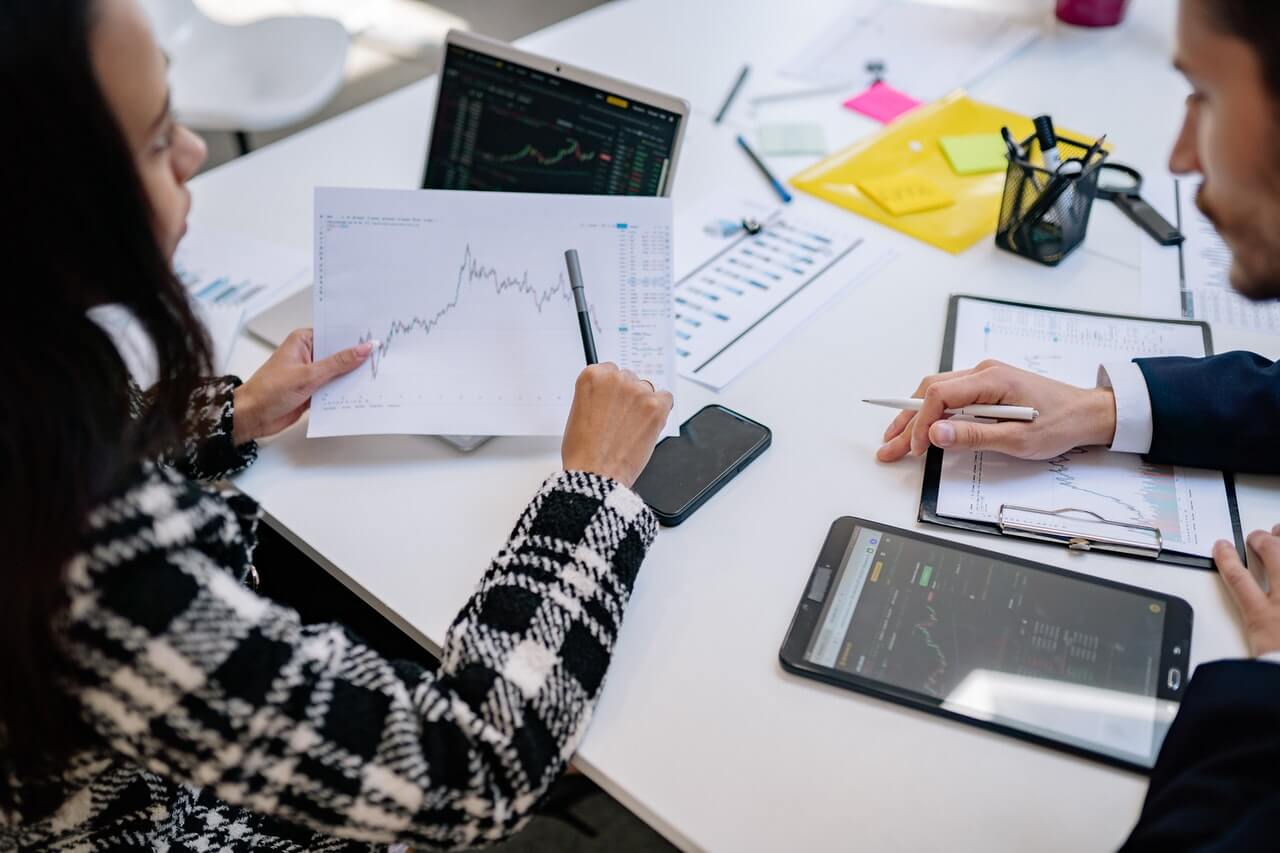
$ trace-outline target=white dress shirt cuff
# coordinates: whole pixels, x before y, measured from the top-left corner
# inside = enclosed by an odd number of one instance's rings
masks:
[[[1258,660],[1271,663],[1280,664],[1280,651],[1268,653],[1259,657]]]
[[[1153,432],[1153,418],[1149,393],[1144,376],[1139,366],[1133,362],[1100,365],[1098,372],[1097,387],[1110,388],[1114,393],[1116,412],[1116,428],[1114,438],[1110,447],[1112,451],[1144,454],[1150,452]]]

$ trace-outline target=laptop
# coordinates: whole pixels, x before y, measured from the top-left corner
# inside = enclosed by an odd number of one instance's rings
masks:
[[[669,196],[689,108],[685,101],[524,52],[496,40],[452,30],[447,37],[431,139],[422,186],[427,189],[659,196]]]
[[[453,29],[447,34],[429,146],[421,185],[424,189],[661,196],[670,195],[690,106],[683,100],[520,50],[506,43]],[[312,293],[309,287],[250,320],[248,331],[270,345],[278,346],[293,329],[312,325]],[[482,443],[486,437],[442,436],[461,449],[470,450]]]

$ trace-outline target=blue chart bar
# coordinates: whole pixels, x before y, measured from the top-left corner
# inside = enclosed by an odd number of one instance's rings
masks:
[[[216,301],[217,297],[229,284],[229,278],[224,276],[215,279],[196,292],[197,298],[204,299],[213,299]]]
[[[242,293],[237,301],[239,304],[243,304],[247,302],[266,288],[266,285],[259,284],[251,287]]]
[[[262,289],[262,286],[255,286],[248,280],[243,280],[220,291],[212,297],[212,301],[219,304],[225,304],[229,303],[242,304]]]
[[[267,285],[254,283],[247,279],[232,283],[229,276],[220,276],[206,283],[196,281],[187,283],[197,299],[220,304],[230,304],[243,305],[267,289]]]

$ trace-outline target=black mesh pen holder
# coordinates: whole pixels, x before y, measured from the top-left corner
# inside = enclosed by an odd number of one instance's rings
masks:
[[[1059,136],[1056,149],[1062,165],[1055,173],[1033,162],[1042,159],[1037,137],[1033,135],[1021,144],[1026,156],[1022,159],[1010,158],[1001,205],[996,238],[996,246],[1049,266],[1055,266],[1083,241],[1096,192],[1100,166],[1107,156],[1100,148],[1085,165],[1084,160],[1093,146]]]

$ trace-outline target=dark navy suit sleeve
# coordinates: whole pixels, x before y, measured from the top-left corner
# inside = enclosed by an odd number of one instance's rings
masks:
[[[1150,462],[1256,473],[1280,473],[1280,447],[1274,440],[1280,428],[1280,365],[1253,353],[1231,352],[1205,358],[1173,357],[1135,360],[1145,378],[1151,401],[1153,421],[1153,441],[1147,458]]]
[[[1234,660],[1201,665],[1191,681],[1177,717],[1161,749],[1138,822],[1122,851],[1218,850],[1276,850],[1280,845],[1280,663]]]

